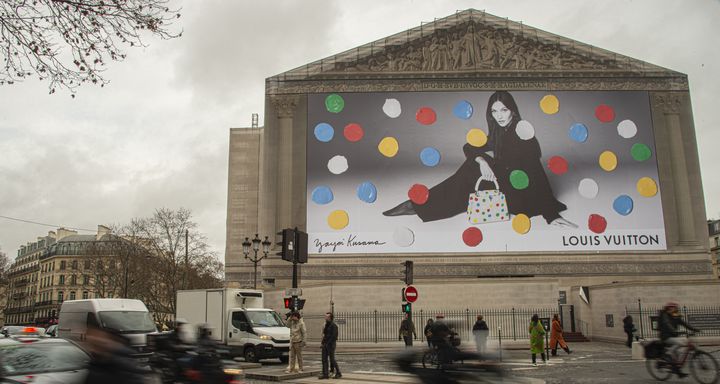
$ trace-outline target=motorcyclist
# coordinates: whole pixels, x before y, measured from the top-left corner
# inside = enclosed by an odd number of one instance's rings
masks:
[[[660,340],[664,343],[668,353],[672,358],[673,372],[682,378],[688,375],[680,370],[680,366],[676,362],[679,349],[687,345],[687,339],[679,337],[678,326],[682,326],[691,331],[699,331],[685,322],[684,322],[678,310],[679,306],[676,302],[668,302],[663,308],[659,315],[658,324],[658,328]]]
[[[111,329],[90,326],[87,330],[87,345],[92,358],[88,366],[88,374],[86,378],[86,384],[111,384],[115,383],[129,384],[142,383],[145,372],[140,368],[132,357],[132,350],[128,347],[129,343],[119,332]]]

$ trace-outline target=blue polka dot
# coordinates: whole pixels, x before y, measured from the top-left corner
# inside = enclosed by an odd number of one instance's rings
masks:
[[[313,191],[311,196],[313,202],[317,204],[323,205],[332,202],[334,198],[332,190],[326,186],[317,186]]]
[[[436,149],[432,147],[427,147],[422,149],[420,153],[420,157],[422,164],[429,167],[433,167],[437,165],[441,160],[441,156],[440,152]]]
[[[334,131],[333,127],[329,124],[325,123],[320,123],[315,126],[314,130],[314,134],[317,140],[324,142],[328,142],[332,139],[334,135]]]
[[[570,128],[569,132],[569,136],[571,140],[576,141],[574,142],[582,143],[586,141],[588,137],[588,129],[584,124],[580,123],[574,123]]]
[[[357,195],[360,200],[369,203],[375,203],[377,196],[377,190],[374,184],[367,181],[360,184],[357,189]]]
[[[455,105],[453,109],[453,114],[458,118],[466,120],[471,118],[473,114],[473,108],[471,104],[467,100],[462,100]]]
[[[633,209],[633,202],[632,198],[626,195],[620,195],[614,200],[613,205],[613,209],[619,214],[625,216],[629,215]]]

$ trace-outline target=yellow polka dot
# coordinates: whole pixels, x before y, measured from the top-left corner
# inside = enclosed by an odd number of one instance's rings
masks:
[[[611,151],[605,151],[600,154],[599,159],[599,164],[602,169],[608,172],[613,171],[617,166],[617,156]]]
[[[480,147],[484,146],[487,142],[487,136],[483,130],[476,128],[474,128],[469,130],[466,136],[466,139],[469,144],[475,147]]]
[[[378,149],[380,153],[387,157],[394,157],[397,153],[399,149],[399,145],[397,140],[393,137],[384,137],[378,145]]]
[[[637,185],[637,190],[641,196],[646,197],[652,197],[656,195],[658,191],[657,185],[653,179],[649,177],[643,177],[638,180]]]
[[[349,223],[349,217],[347,212],[343,210],[335,210],[329,214],[327,221],[329,226],[333,229],[339,230],[345,228]]]
[[[559,110],[559,101],[556,96],[552,95],[546,95],[541,99],[540,103],[540,107],[543,112],[550,115],[557,113]]]
[[[530,220],[528,216],[524,214],[518,214],[513,218],[512,223],[512,227],[517,233],[522,234],[526,234],[530,229],[531,224]]]

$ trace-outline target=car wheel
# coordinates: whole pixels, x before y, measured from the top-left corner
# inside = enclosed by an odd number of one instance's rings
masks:
[[[245,348],[244,353],[244,358],[246,362],[256,362],[258,361],[256,352],[254,347],[250,346]]]
[[[289,356],[280,356],[279,359],[281,362],[282,363],[288,363],[289,361]]]

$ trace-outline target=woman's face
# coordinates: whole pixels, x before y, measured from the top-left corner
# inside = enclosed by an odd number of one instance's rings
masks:
[[[491,109],[492,116],[501,127],[506,127],[512,120],[512,111],[505,106],[502,102],[498,101],[492,104]]]

